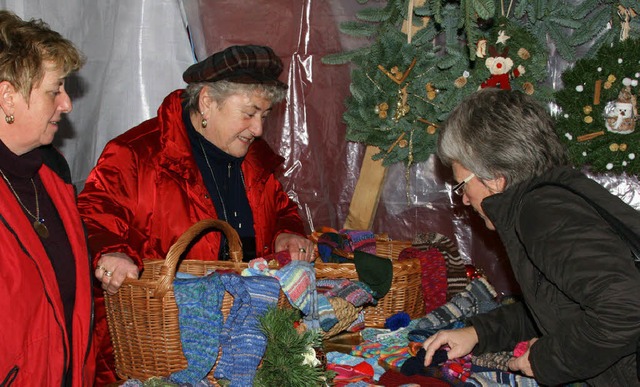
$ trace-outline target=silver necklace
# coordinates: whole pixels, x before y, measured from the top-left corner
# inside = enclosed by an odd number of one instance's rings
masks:
[[[34,215],[24,204],[7,177],[4,172],[0,168],[0,173],[19,203],[22,207],[34,220],[32,224],[35,230],[40,237],[46,239],[49,235],[49,231],[44,223],[44,219],[40,219],[40,212],[38,194],[37,188],[34,182],[33,178],[29,178],[34,189],[35,193],[36,214]]]
[[[207,155],[202,142],[201,139],[198,139],[200,147],[203,153],[208,168],[214,182],[215,188],[221,203],[223,212],[224,220],[228,222],[229,221],[227,212],[223,197],[220,190],[217,180],[211,166]],[[246,189],[243,172],[240,169],[241,178],[243,186]],[[242,224],[238,222],[238,228],[240,229],[242,228]],[[228,168],[229,172],[230,177],[231,164],[229,164]],[[237,212],[234,211],[234,216],[237,217]]]

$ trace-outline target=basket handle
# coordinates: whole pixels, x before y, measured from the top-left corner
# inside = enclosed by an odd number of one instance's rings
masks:
[[[190,243],[204,231],[210,229],[217,229],[222,231],[226,236],[229,246],[229,254],[231,259],[236,265],[237,272],[240,270],[240,264],[243,258],[242,245],[238,234],[234,228],[226,222],[218,219],[204,219],[194,224],[187,229],[170,248],[168,252],[164,263],[160,269],[160,274],[158,280],[158,284],[154,293],[154,297],[162,298],[171,287],[175,278],[178,261]]]

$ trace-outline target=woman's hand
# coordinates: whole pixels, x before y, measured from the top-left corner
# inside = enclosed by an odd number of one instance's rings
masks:
[[[436,350],[445,345],[449,346],[448,355],[447,353],[448,359],[455,359],[469,354],[478,342],[478,337],[475,328],[471,327],[462,328],[453,330],[443,330],[439,331],[425,340],[422,347],[426,350],[425,359],[425,366],[429,366],[431,364],[433,356]]]
[[[299,260],[311,262],[315,259],[314,252],[314,244],[311,240],[295,234],[285,233],[281,233],[276,237],[275,248],[276,252],[288,250],[293,260]]]
[[[97,263],[95,274],[96,278],[102,283],[102,287],[110,296],[116,293],[126,278],[138,279],[139,273],[138,267],[129,256],[123,253],[116,252],[102,255]]]
[[[529,341],[527,349],[525,353],[518,357],[512,357],[508,362],[508,366],[510,370],[515,371],[519,371],[525,375],[529,377],[535,377],[530,363],[528,358],[530,353],[530,349],[533,344],[539,339],[534,338]]]

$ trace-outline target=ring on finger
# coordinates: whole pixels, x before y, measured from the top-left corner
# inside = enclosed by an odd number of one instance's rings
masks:
[[[103,268],[104,272],[104,275],[108,277],[111,277],[113,273],[112,272],[107,270]]]
[[[306,253],[306,249],[302,247],[300,249],[299,247],[299,252],[304,253]]]
[[[106,271],[106,270],[103,266],[99,265],[97,265],[96,268],[97,270],[101,270]]]

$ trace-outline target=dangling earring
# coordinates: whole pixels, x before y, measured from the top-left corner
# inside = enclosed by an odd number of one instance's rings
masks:
[[[5,120],[7,124],[13,124],[15,120],[14,115],[7,115],[9,116],[5,116]]]
[[[208,121],[204,118],[204,114],[201,112],[202,117],[203,117],[201,122],[201,126],[204,128],[206,128],[208,124]]]

